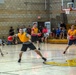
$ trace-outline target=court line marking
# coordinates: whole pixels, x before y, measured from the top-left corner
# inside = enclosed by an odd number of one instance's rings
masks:
[[[46,66],[34,68],[28,68],[20,70],[9,71],[3,72],[5,73],[16,72],[28,70],[35,69],[46,68],[50,68],[50,66],[53,66],[53,65],[48,66],[50,65],[47,65],[43,64]],[[51,67],[52,69],[50,70],[59,70]],[[63,69],[61,69],[63,70],[59,69],[61,71],[65,71]],[[61,68],[60,65],[59,68]],[[58,67],[57,65],[56,67]],[[68,67],[67,66],[67,68],[68,68]]]
[[[43,66],[39,67],[39,65],[37,68],[35,67],[36,68],[32,67],[34,68],[29,68],[17,70],[9,71],[5,71],[2,73],[8,73],[13,72],[17,72],[21,71],[34,69],[46,68],[51,67],[48,65],[42,64],[46,66],[41,67]]]
[[[65,60],[65,58],[58,58],[61,56],[56,56],[56,59],[54,56],[51,58],[51,57],[47,57],[47,59],[52,60]],[[8,61],[4,61],[0,62],[0,63],[4,63],[13,62],[17,62],[18,64],[17,60],[18,61],[17,59],[13,61],[10,61],[8,58]],[[43,59],[41,58],[31,58],[33,57],[26,59],[22,59],[25,60],[29,60],[32,59],[30,60],[34,59],[38,60],[39,59]],[[27,63],[32,63],[30,62],[24,62]],[[74,54],[73,56],[75,56]],[[50,58],[52,59],[48,59]],[[67,55],[67,54],[66,53],[66,55]]]
[[[20,75],[18,74],[11,73],[5,72],[0,72],[1,74],[5,74],[14,75]]]

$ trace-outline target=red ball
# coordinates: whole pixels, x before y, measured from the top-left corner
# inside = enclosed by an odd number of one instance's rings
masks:
[[[38,36],[41,36],[41,33],[38,33]]]
[[[8,41],[13,41],[13,37],[12,36],[8,36]]]
[[[73,40],[73,36],[70,36],[70,40]]]

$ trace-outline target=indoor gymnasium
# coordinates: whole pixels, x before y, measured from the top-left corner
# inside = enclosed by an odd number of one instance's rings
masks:
[[[76,73],[76,0],[0,0],[0,75],[75,75]]]

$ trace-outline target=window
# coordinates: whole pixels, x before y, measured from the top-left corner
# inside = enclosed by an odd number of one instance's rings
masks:
[[[4,0],[0,0],[0,3],[4,3]]]

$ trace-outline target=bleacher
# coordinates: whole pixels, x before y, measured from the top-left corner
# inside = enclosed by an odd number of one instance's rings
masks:
[[[66,39],[48,39],[48,43],[57,44],[67,44],[68,42],[68,40]]]
[[[48,38],[48,43],[57,44],[67,44],[68,42],[69,41],[65,38],[66,39],[54,39],[50,38],[49,40]],[[68,32],[68,30],[71,26],[73,24],[67,24],[66,26],[67,30]],[[75,24],[75,28],[76,30],[76,26]]]

